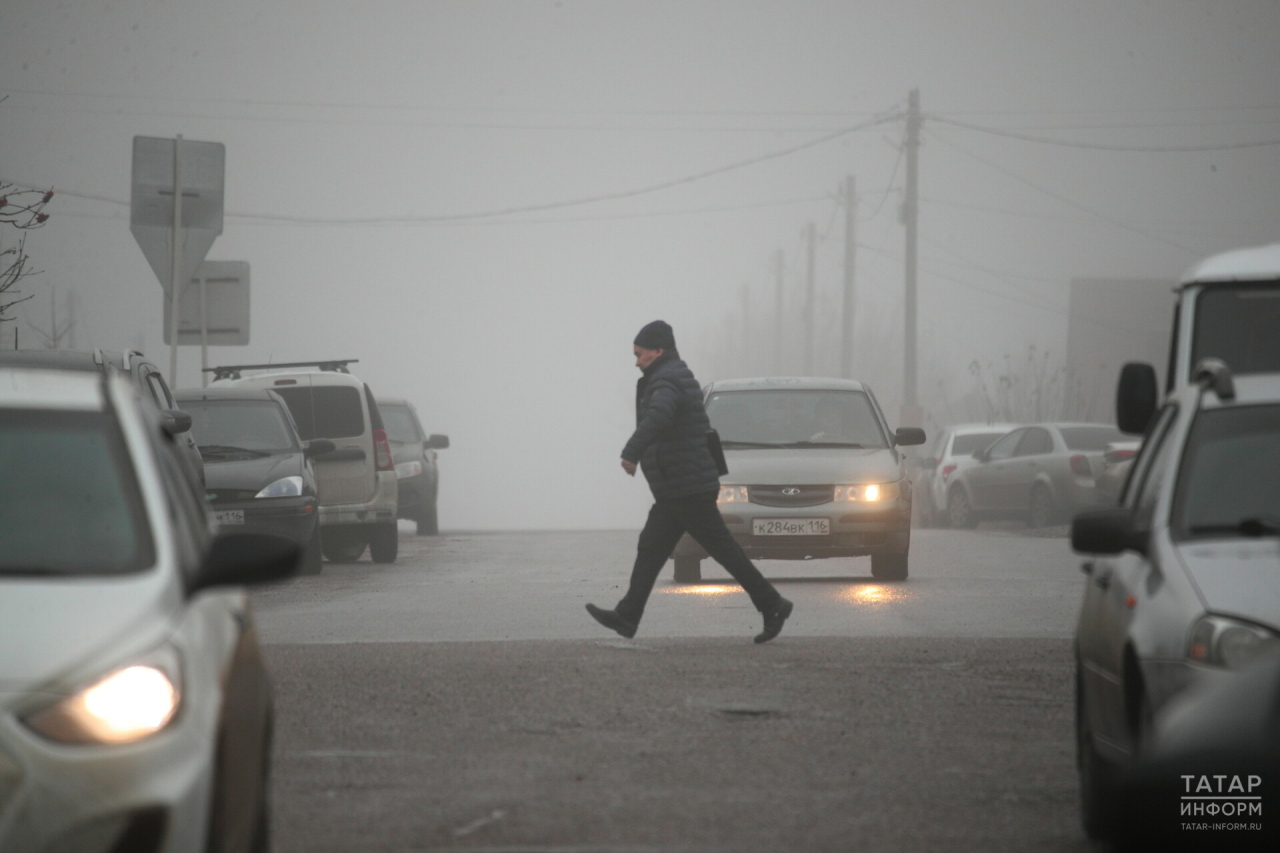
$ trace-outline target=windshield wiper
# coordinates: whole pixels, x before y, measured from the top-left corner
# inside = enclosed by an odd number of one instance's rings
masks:
[[[216,445],[197,445],[201,454],[225,455],[240,454],[247,454],[257,457],[263,457],[271,455],[267,452],[234,446]]]
[[[733,440],[721,440],[721,446],[727,448],[775,448],[788,446],[784,444]]]
[[[1275,519],[1263,517],[1254,517],[1243,519],[1234,525],[1229,524],[1199,525],[1190,527],[1189,532],[1193,534],[1224,533],[1238,533],[1251,537],[1274,536],[1280,535],[1280,522]]]

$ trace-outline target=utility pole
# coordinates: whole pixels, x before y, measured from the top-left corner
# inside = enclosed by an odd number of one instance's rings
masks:
[[[752,363],[756,356],[751,344],[754,338],[751,332],[750,311],[750,299],[749,284],[743,283],[741,290],[742,328],[740,337],[743,348],[743,356],[740,367],[744,374],[748,373],[754,375],[755,371]]]
[[[784,298],[785,257],[783,249],[778,249],[775,254],[775,289],[776,287],[774,320],[775,330],[775,347],[773,372],[777,375],[785,374],[783,358]]]
[[[918,88],[910,91],[906,130],[906,195],[903,208],[903,219],[906,237],[905,249],[904,364],[903,399],[899,426],[920,426],[923,419],[918,402],[917,387],[917,237],[918,215],[918,153],[921,122]]]
[[[853,378],[853,348],[855,309],[855,220],[856,210],[855,179],[851,175],[846,177],[845,194],[846,208],[842,327],[842,341],[840,375],[847,379]]]
[[[169,382],[170,388],[177,388],[178,352],[180,301],[186,282],[182,281],[183,258],[182,207],[183,195],[182,184],[182,134],[178,134],[174,140],[173,173],[173,213],[171,259],[170,294],[171,298],[170,313],[171,326],[170,369]]]
[[[815,294],[815,257],[816,235],[814,223],[810,221],[807,226],[807,248],[806,289],[804,307],[804,339],[802,343],[804,347],[803,370],[804,375],[811,375],[813,371],[813,353]]]

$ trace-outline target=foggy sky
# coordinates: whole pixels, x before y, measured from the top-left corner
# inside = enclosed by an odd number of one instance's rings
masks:
[[[902,107],[915,86],[926,114],[1063,140],[1144,147],[1215,145],[1280,137],[1280,3],[1252,2],[632,2],[43,2],[3,0],[0,20],[0,179],[105,199],[57,196],[49,225],[27,240],[39,276],[17,325],[48,324],[48,288],[78,296],[77,347],[141,347],[162,366],[160,288],[127,227],[129,189],[131,137],[138,134],[225,142],[227,224],[208,258],[250,261],[253,281],[252,346],[213,349],[212,363],[347,357],[376,391],[415,400],[428,431],[449,433],[454,446],[442,453],[441,525],[447,528],[636,527],[649,494],[619,471],[618,454],[633,424],[631,337],[647,320],[665,318],[701,381],[760,366],[765,343],[728,335],[746,285],[754,312],[772,306],[772,251],[787,251],[790,298],[799,298],[801,230],[810,219],[827,238],[818,248],[819,289],[835,305],[843,246],[834,195],[847,173],[859,181],[859,332],[865,341],[887,334],[883,364],[897,364],[902,280],[900,121],[657,193],[490,219],[427,223],[326,224],[299,220],[409,220],[547,204],[653,186],[780,150]],[[1280,239],[1280,147],[1191,153],[1119,152],[1041,144],[986,134],[927,119],[921,156],[921,388],[940,379],[964,386],[967,364],[1038,346],[1060,355],[1065,346],[1066,283],[1077,277],[1175,277],[1200,255]],[[198,349],[183,349],[181,386],[197,385]],[[895,421],[899,387],[877,384]]]

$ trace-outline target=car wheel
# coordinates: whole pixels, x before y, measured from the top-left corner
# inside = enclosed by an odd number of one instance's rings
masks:
[[[303,575],[316,575],[322,573],[322,559],[323,555],[321,537],[320,526],[317,519],[313,533],[303,552],[300,571]]]
[[[873,578],[883,581],[900,581],[908,579],[909,564],[908,551],[901,552],[876,553],[871,555],[871,570]]]
[[[1098,754],[1088,722],[1083,691],[1083,684],[1077,661],[1075,722],[1082,825],[1087,837],[1096,840],[1105,840],[1114,836],[1116,824],[1115,804],[1117,795],[1116,786],[1117,769]]]
[[[959,529],[969,529],[975,527],[977,523],[977,517],[971,506],[966,492],[961,488],[956,488],[948,495],[948,514],[950,526]]]
[[[1053,498],[1048,489],[1042,485],[1037,485],[1032,489],[1028,514],[1029,525],[1034,528],[1041,528],[1049,526],[1054,522],[1057,514]]]
[[[433,502],[429,507],[424,507],[420,509],[416,517],[417,528],[416,532],[418,536],[431,535],[437,535],[439,531],[438,526],[438,511],[436,506]]]
[[[680,584],[701,581],[700,566],[701,560],[693,557],[674,557],[674,580]]]
[[[355,532],[344,529],[322,530],[322,548],[323,554],[330,562],[339,563],[349,563],[356,562],[364,552],[366,545],[364,538]]]
[[[393,522],[389,524],[380,524],[375,526],[370,536],[369,544],[371,556],[374,562],[385,564],[395,562],[398,550],[398,532],[396,524]]]

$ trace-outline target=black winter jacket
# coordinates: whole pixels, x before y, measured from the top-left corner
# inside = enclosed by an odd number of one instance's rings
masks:
[[[636,395],[637,428],[623,449],[622,458],[641,466],[655,499],[659,500],[717,491],[719,487],[718,471],[707,445],[706,433],[711,428],[703,403],[701,388],[687,365],[672,352],[667,352],[653,362],[637,384]]]

